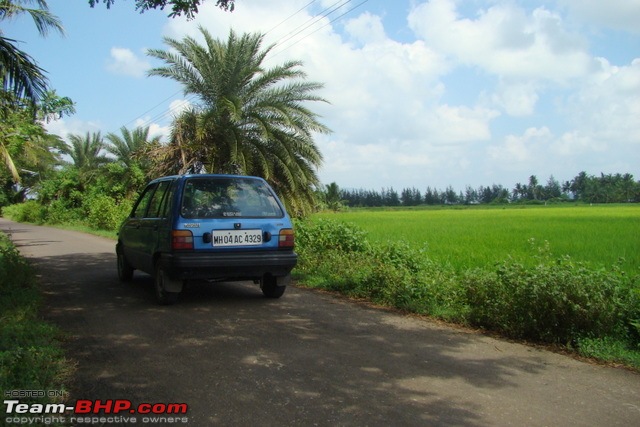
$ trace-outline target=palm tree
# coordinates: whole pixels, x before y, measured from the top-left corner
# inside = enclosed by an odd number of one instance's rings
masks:
[[[57,136],[49,135],[41,122],[34,121],[32,110],[27,108],[15,108],[7,111],[2,118],[0,128],[0,157],[1,161],[9,172],[14,183],[30,184],[22,181],[20,173],[21,169],[30,177],[37,176],[42,177],[46,170],[61,162],[57,152],[64,143]]]
[[[325,190],[324,195],[326,204],[328,208],[334,211],[339,211],[343,206],[343,202],[340,187],[334,182],[325,186]]]
[[[145,184],[148,180],[152,178],[152,168],[153,164],[148,154],[161,147],[160,140],[160,136],[149,138],[149,127],[139,127],[131,131],[125,127],[120,128],[121,136],[111,132],[106,137],[107,143],[105,147],[106,151],[114,155],[116,163],[121,167],[120,171],[116,173],[116,177],[123,185],[126,190],[125,194],[126,198],[136,193],[141,185]]]
[[[36,118],[47,123],[53,120],[61,119],[65,115],[70,115],[75,114],[75,103],[70,98],[58,96],[55,90],[47,90],[44,94],[36,109]]]
[[[151,148],[159,146],[161,137],[159,136],[151,138],[149,136],[150,127],[146,127],[138,127],[131,131],[125,127],[120,128],[121,136],[114,133],[110,133],[106,135],[108,143],[105,147],[106,151],[116,156],[116,160],[122,163],[124,166],[129,167],[136,162],[145,169],[148,169],[148,160],[144,156],[145,152]]]
[[[0,29],[0,81],[2,85],[0,92],[0,113],[5,121],[10,113],[10,106],[15,104],[16,100],[24,98],[35,106],[38,100],[44,96],[47,90],[47,80],[43,71],[29,55],[17,48],[15,40],[5,37]],[[0,0],[0,21],[25,13],[31,15],[38,31],[43,37],[48,34],[49,29],[54,29],[63,34],[63,28],[58,18],[49,13],[46,0],[35,0],[40,8],[36,9],[25,8],[22,4],[34,2],[32,0]],[[21,183],[19,172],[9,151],[6,138],[0,138],[0,156],[4,164],[9,171],[15,183]]]
[[[208,31],[199,27],[206,44],[200,45],[194,38],[186,37],[181,41],[169,38],[163,40],[172,50],[150,49],[147,54],[165,62],[167,66],[151,69],[149,75],[168,77],[182,83],[186,95],[193,95],[199,103],[191,110],[183,113],[175,120],[171,142],[163,154],[164,166],[167,171],[182,172],[199,169],[220,173],[238,173],[262,176],[271,184],[295,213],[307,213],[314,205],[314,189],[320,187],[316,169],[322,164],[322,156],[313,140],[313,132],[326,133],[330,130],[319,122],[319,117],[305,106],[308,102],[316,101],[327,102],[314,93],[324,86],[318,83],[304,81],[305,76],[299,61],[292,61],[267,69],[263,67],[264,59],[274,46],[261,49],[264,36],[259,34],[246,34],[239,36],[232,30],[226,43],[213,38]]]
[[[15,40],[5,37],[0,29],[0,75],[3,91],[12,93],[17,98],[25,98],[34,104],[43,97],[47,89],[47,80],[43,71],[29,55],[17,48]],[[50,30],[55,30],[64,35],[64,30],[59,19],[49,12],[46,0],[0,0],[0,21],[25,13],[31,16],[40,35],[47,36]],[[39,8],[29,8],[22,5],[36,3]]]
[[[87,183],[92,180],[99,168],[110,161],[102,152],[105,147],[104,141],[101,136],[100,132],[94,133],[87,132],[85,136],[73,134],[69,135],[69,140],[71,144],[64,147],[63,152],[71,157],[74,165],[78,171],[81,187]]]

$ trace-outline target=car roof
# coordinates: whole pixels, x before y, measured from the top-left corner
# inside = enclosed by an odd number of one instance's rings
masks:
[[[182,175],[174,175],[159,177],[151,181],[150,183],[166,180],[178,179],[201,178],[232,178],[253,179],[263,181],[265,180],[261,177],[244,175],[220,174],[184,174]]]

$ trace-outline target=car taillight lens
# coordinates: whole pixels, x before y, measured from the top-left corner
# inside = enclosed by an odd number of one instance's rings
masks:
[[[193,249],[193,235],[191,231],[187,230],[173,230],[172,233],[172,244],[171,242],[172,249],[176,250]]]
[[[294,233],[293,229],[281,229],[279,233],[278,246],[280,248],[293,248],[294,246]]]

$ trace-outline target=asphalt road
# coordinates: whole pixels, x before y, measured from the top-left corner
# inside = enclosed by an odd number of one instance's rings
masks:
[[[162,307],[155,304],[150,276],[135,272],[133,285],[118,282],[113,241],[80,233],[14,223],[0,218],[0,229],[7,233],[37,269],[46,297],[45,315],[69,334],[65,346],[78,368],[70,399],[128,399],[135,403],[187,403],[189,426],[440,426],[640,426],[640,376],[626,370],[593,365],[569,357],[416,318],[358,304],[317,292],[291,286],[280,300],[267,300],[253,283],[190,286],[177,306]],[[184,420],[155,425],[186,425]],[[135,425],[143,425],[140,414]]]

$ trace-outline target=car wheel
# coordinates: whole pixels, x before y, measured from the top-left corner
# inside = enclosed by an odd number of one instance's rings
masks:
[[[262,277],[260,282],[260,286],[264,296],[268,298],[280,298],[284,293],[286,289],[286,286],[278,286],[276,277],[270,275],[266,275]]]
[[[129,263],[123,253],[121,249],[118,248],[116,252],[117,252],[117,271],[119,279],[123,282],[128,282],[132,280],[134,269]]]
[[[167,282],[172,280],[166,273],[160,262],[158,262],[156,266],[154,280],[156,298],[159,304],[164,305],[170,305],[176,303],[180,293],[174,292],[170,292],[166,290],[166,286]]]

